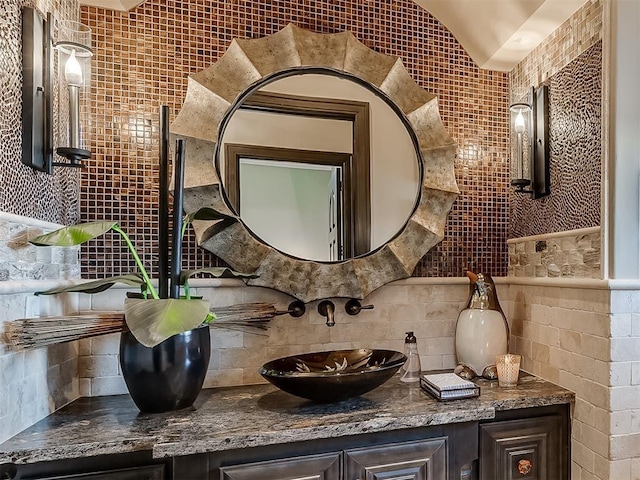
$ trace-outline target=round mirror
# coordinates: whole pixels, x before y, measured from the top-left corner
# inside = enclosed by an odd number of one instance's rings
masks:
[[[274,288],[307,302],[330,297],[362,298],[388,282],[410,276],[422,256],[443,238],[446,217],[458,193],[453,166],[456,146],[440,119],[437,98],[415,83],[398,58],[375,52],[357,40],[351,32],[320,34],[289,25],[278,32],[260,39],[234,39],[225,54],[214,65],[189,77],[184,105],[170,128],[173,134],[187,139],[183,205],[188,213],[206,206],[219,212],[224,220],[193,222],[198,243],[227,262],[235,270],[258,275],[247,284]],[[301,194],[321,184],[339,185],[334,189],[322,187],[318,202],[299,200]],[[320,253],[293,249],[292,243],[306,245],[309,239],[321,239]],[[243,204],[252,201],[264,213],[260,219],[246,217]],[[307,144],[300,141],[321,123],[327,133]],[[314,226],[304,222],[312,216],[309,210],[319,210],[314,221],[325,226],[306,237]],[[290,213],[290,203],[312,203],[304,213]],[[275,191],[288,201],[264,208]],[[280,234],[286,219],[297,216],[297,221],[286,235]],[[258,177],[246,189],[236,177]],[[322,171],[323,181],[307,179],[313,171]],[[340,181],[351,189],[349,195],[339,193]],[[264,171],[273,167],[280,169],[296,167],[295,171]],[[339,239],[343,246],[327,248]],[[305,85],[309,74],[315,84]],[[289,182],[276,183],[276,175]],[[275,133],[281,138],[275,143],[271,139]]]
[[[413,213],[419,198],[422,171],[414,135],[403,116],[385,96],[366,83],[340,72],[315,68],[282,72],[255,87],[236,104],[221,128],[216,157],[216,165],[228,203],[249,230],[264,242],[284,253],[301,259],[327,262],[344,260],[367,254],[385,244],[399,233]]]

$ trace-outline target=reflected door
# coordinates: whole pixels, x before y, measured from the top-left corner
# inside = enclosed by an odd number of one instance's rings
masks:
[[[342,169],[334,166],[328,186],[329,220],[329,230],[328,235],[329,257],[329,261],[339,261],[344,260],[344,250],[342,216],[343,191],[342,184]]]

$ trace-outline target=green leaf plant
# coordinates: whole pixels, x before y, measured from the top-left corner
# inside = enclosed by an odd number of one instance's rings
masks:
[[[204,273],[219,278],[239,277],[244,278],[256,278],[256,275],[238,273],[224,267],[213,267],[182,271],[179,283],[184,290],[184,296],[180,298],[160,298],[130,238],[119,226],[117,222],[99,221],[68,226],[34,238],[29,242],[37,246],[47,246],[64,247],[80,245],[111,231],[120,235],[134,259],[139,271],[125,275],[98,279],[36,293],[36,295],[48,295],[71,292],[98,293],[106,290],[117,283],[140,288],[139,298],[126,298],[125,303],[125,317],[128,328],[140,343],[148,347],[153,347],[171,336],[214,321],[216,317],[210,310],[209,301],[191,297],[189,287],[189,279],[195,275]],[[183,220],[181,232],[183,237],[188,225],[195,221],[218,221],[226,223],[236,221],[236,217],[229,216],[207,207],[186,215]]]

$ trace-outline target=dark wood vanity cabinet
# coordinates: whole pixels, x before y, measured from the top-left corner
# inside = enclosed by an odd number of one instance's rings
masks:
[[[116,455],[108,455],[42,462],[23,465],[4,464],[0,466],[0,480],[143,480],[172,480],[172,464],[171,459],[151,459],[151,452],[135,452]]]
[[[347,439],[319,440],[299,449],[295,456],[296,445],[282,446],[281,454],[291,453],[287,458],[250,463],[234,464],[239,457],[220,458],[212,454],[203,469],[210,471],[210,480],[460,480],[569,480],[569,405],[558,405],[498,412],[495,419],[484,421],[358,436]],[[326,448],[334,447],[333,451],[318,455],[306,455]]]
[[[241,449],[175,459],[174,471],[200,472],[195,478],[214,480],[458,480],[458,472],[462,464],[471,463],[477,460],[478,445],[477,440],[478,422],[461,423],[355,435],[347,437],[329,438],[248,449]]]
[[[257,479],[268,480],[340,480],[341,455],[337,453],[306,456],[287,459],[269,461],[237,466],[224,467],[220,468],[220,480],[253,480]]]
[[[569,439],[569,404],[496,412],[496,419],[354,435],[346,437],[328,438],[159,459],[153,458],[150,451],[33,463],[24,465],[5,464],[0,466],[0,479],[25,480],[308,480],[561,480],[568,479]]]
[[[422,441],[409,442],[378,447],[349,450],[345,452],[344,480],[431,480],[447,478],[448,449],[446,437]]]
[[[480,480],[552,480],[568,478],[568,432],[566,418],[558,413],[541,417],[498,421],[480,425]]]
[[[353,449],[321,455],[313,455],[224,467],[219,468],[221,480],[380,480],[435,480],[446,479],[449,459],[447,438],[437,438],[428,440],[405,442]]]

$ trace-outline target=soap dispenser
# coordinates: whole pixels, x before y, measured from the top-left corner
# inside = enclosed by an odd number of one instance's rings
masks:
[[[420,359],[417,347],[417,342],[416,338],[412,332],[406,332],[406,336],[404,346],[404,352],[407,358],[402,370],[401,382],[415,382],[419,381],[421,370],[421,366]]]

